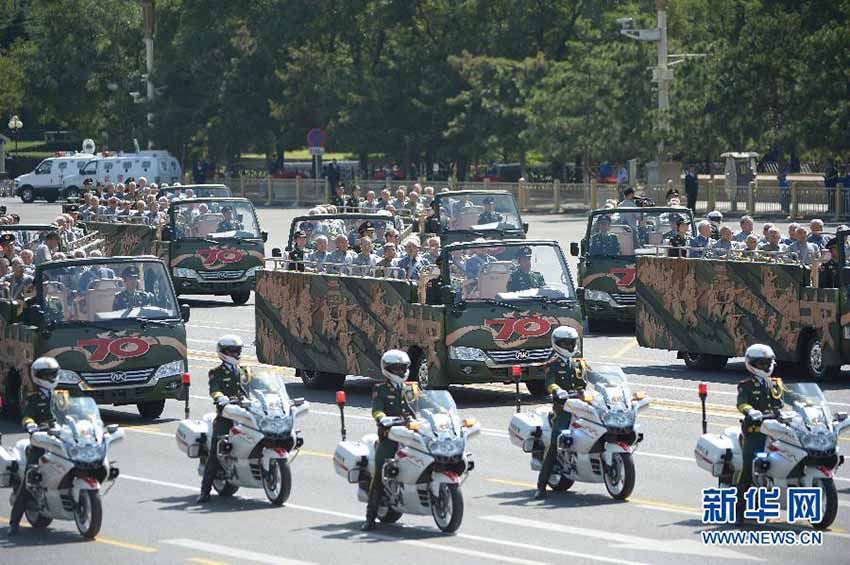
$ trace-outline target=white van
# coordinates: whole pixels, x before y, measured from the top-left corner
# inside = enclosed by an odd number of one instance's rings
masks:
[[[169,183],[180,182],[182,175],[182,169],[178,161],[165,150],[147,150],[136,153],[120,153],[114,154],[104,153],[99,156],[91,158],[75,176],[66,176],[63,181],[63,191],[66,197],[76,194],[82,194],[83,182],[87,179],[91,179],[94,184],[123,183],[145,177],[149,183]]]
[[[38,198],[43,198],[50,202],[55,202],[64,192],[64,181],[66,177],[78,176],[84,166],[97,156],[91,153],[57,152],[54,157],[44,159],[32,172],[19,176],[13,180],[14,184],[15,195],[20,197],[24,203],[29,203]]]

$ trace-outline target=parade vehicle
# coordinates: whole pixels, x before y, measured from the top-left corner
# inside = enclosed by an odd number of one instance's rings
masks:
[[[315,239],[323,234],[328,240],[330,253],[335,249],[335,238],[339,235],[345,235],[348,240],[350,249],[358,245],[358,240],[364,235],[367,227],[374,228],[374,245],[377,250],[386,243],[386,230],[392,228],[398,230],[403,242],[411,232],[411,223],[398,215],[392,215],[387,212],[380,213],[350,212],[351,213],[323,214],[296,217],[291,221],[288,242],[285,250],[289,253],[294,247],[294,234],[298,231],[303,232],[306,236],[305,250],[311,251],[315,249]],[[272,255],[279,256],[280,250],[275,248]]]
[[[12,233],[16,237],[15,245],[21,249],[30,249],[34,254],[39,245],[43,243],[48,233],[57,231],[57,227],[50,224],[16,224],[3,226],[0,233]],[[73,241],[69,241],[65,238],[60,237],[60,245],[58,250],[67,254],[79,249],[87,251],[104,248],[104,242],[101,235],[93,231],[89,232],[82,223],[79,227],[84,232],[83,236]]]
[[[470,241],[481,238],[497,240],[506,239],[524,239],[528,231],[528,223],[523,223],[516,200],[511,193],[504,191],[465,190],[439,193],[433,198],[439,205],[438,217],[440,228],[435,234],[440,237],[442,245]],[[426,231],[425,222],[422,222],[423,237],[431,233]],[[488,213],[488,207],[492,207],[492,214]]]
[[[109,459],[109,447],[124,438],[124,431],[114,424],[105,426],[95,402],[92,398],[69,395],[66,391],[55,391],[51,399],[51,421],[8,450],[0,446],[0,486],[12,487],[11,504],[13,504],[20,484],[24,483],[32,497],[24,515],[34,529],[45,529],[55,520],[74,520],[80,534],[87,539],[96,538],[101,528],[103,515],[101,486],[105,483],[112,483],[119,475],[119,467]],[[26,452],[33,447],[45,450],[37,466],[28,468]]]
[[[132,179],[137,180],[144,176],[149,183],[170,183],[179,182],[182,177],[182,169],[178,160],[167,151],[161,150],[143,150],[135,153],[113,153],[105,152],[92,157],[77,171],[62,178],[61,189],[64,198],[78,198],[83,192],[84,182],[89,179],[94,185],[111,183],[115,184],[128,182]]]
[[[813,487],[818,489],[821,500],[822,520],[811,525],[817,529],[826,529],[832,524],[836,516],[839,504],[834,478],[835,471],[844,461],[844,456],[839,454],[838,442],[840,433],[850,425],[847,413],[833,414],[818,385],[811,383],[783,384],[782,393],[783,409],[762,415],[759,431],[767,437],[764,449],[755,456],[752,465],[753,487],[781,488],[780,500],[786,500],[787,487]],[[705,414],[703,420],[703,434],[699,439],[693,453],[699,467],[717,478],[720,487],[736,487],[735,478],[740,473],[743,463],[741,426],[727,427],[722,434],[706,433]],[[700,389],[700,396],[704,404],[708,387]]]
[[[785,371],[799,372],[813,379],[823,379],[838,376],[842,364],[850,363],[850,313],[845,289],[850,283],[850,271],[847,267],[847,239],[850,231],[839,231],[836,237],[840,241],[837,276],[841,276],[841,288],[818,288],[819,271],[789,260],[768,262],[760,257],[736,260],[734,254],[715,258],[638,257],[635,287],[637,291],[636,332],[639,346],[676,351],[691,370],[719,370],[725,366],[729,358],[742,357],[750,344],[761,343],[772,348],[780,365],[779,376]],[[759,252],[766,259],[770,254]]]
[[[164,189],[160,189],[157,196],[158,198],[164,196],[170,200],[185,198],[187,191],[191,190],[195,198],[225,198],[233,196],[231,189],[225,185],[221,184],[190,184],[184,185],[170,186]]]
[[[636,420],[640,411],[649,405],[649,399],[641,392],[632,393],[622,369],[606,365],[593,365],[586,375],[587,387],[583,390],[572,392],[564,402],[563,409],[571,414],[571,428],[562,431],[557,439],[557,452],[554,469],[549,479],[549,486],[556,491],[567,491],[575,482],[604,483],[611,497],[618,500],[626,500],[633,490],[636,478],[633,453],[644,437]],[[532,453],[531,468],[537,472],[541,469],[543,455],[550,446],[552,432],[549,407],[544,406],[527,413],[518,412],[512,417],[508,431],[510,441],[527,453]],[[519,410],[519,394],[516,402]]]
[[[183,398],[188,392],[180,380],[187,367],[186,331],[184,323],[189,317],[189,306],[179,306],[165,267],[156,257],[105,257],[47,262],[34,269],[34,295],[21,301],[0,297],[0,335],[4,344],[0,351],[0,388],[4,402],[4,413],[16,416],[29,386],[29,368],[34,359],[44,356],[56,358],[62,368],[58,377],[58,388],[92,398],[99,404],[127,405],[135,404],[143,418],[156,418],[162,413],[166,399]],[[128,302],[127,294],[135,289],[136,295]],[[127,306],[138,301],[142,306]]]
[[[387,438],[399,444],[395,456],[384,461],[382,469],[375,469],[375,457],[378,440],[377,434],[367,434],[358,442],[346,441],[343,418],[343,439],[336,447],[333,462],[336,473],[357,487],[358,501],[367,503],[370,484],[376,473],[381,473],[383,492],[378,510],[378,519],[383,523],[396,523],[404,514],[431,515],[440,530],[447,533],[454,532],[461,526],[464,510],[464,503],[461,487],[474,467],[471,455],[467,450],[468,439],[480,432],[480,426],[474,418],[461,419],[452,396],[447,391],[421,390],[417,398],[407,403],[410,413],[404,417],[394,417],[389,424]],[[337,394],[337,402],[342,412],[345,402],[344,391]]]
[[[79,197],[81,190],[75,193],[66,190],[65,177],[77,177],[85,165],[98,157],[90,152],[77,153],[73,152],[57,152],[54,157],[45,159],[31,172],[17,177],[13,180],[14,194],[20,198],[25,203],[30,203],[38,199],[42,198],[49,202],[55,202],[61,197]],[[82,187],[82,181],[78,186]]]
[[[298,419],[309,410],[303,398],[290,399],[280,374],[268,372],[249,374],[247,381],[241,383],[242,396],[231,400],[221,410],[221,416],[232,421],[233,425],[228,435],[220,438],[216,445],[212,445],[213,427],[216,413],[208,413],[200,420],[184,419],[178,425],[175,438],[179,449],[191,459],[199,458],[198,473],[202,478],[210,451],[216,448],[221,468],[212,486],[220,496],[229,497],[236,493],[240,487],[263,488],[268,500],[275,506],[281,506],[290,496],[292,481],[291,466],[304,442],[300,431],[296,427]]]
[[[573,242],[570,246],[570,255],[579,257],[578,280],[584,315],[588,322],[589,329],[595,332],[601,330],[607,321],[632,323],[635,318],[635,286],[636,258],[642,255],[656,255],[666,239],[676,232],[676,219],[685,218],[691,223],[690,234],[695,235],[692,212],[688,208],[672,207],[626,207],[595,210],[589,216],[585,234],[580,243]],[[610,235],[599,234],[601,224],[608,222],[608,227],[601,228]],[[609,243],[615,241],[616,245]]]
[[[290,260],[269,258],[272,268],[258,272],[255,311],[258,359],[264,363],[294,368],[308,387],[340,388],[349,374],[381,379],[380,358],[384,351],[395,348],[404,350],[412,359],[411,374],[423,387],[444,388],[451,384],[510,382],[516,370],[532,394],[545,394],[545,366],[552,356],[550,333],[560,325],[570,325],[581,334],[583,322],[569,270],[559,244],[550,240],[509,240],[457,243],[442,248],[439,264],[423,268],[417,281],[405,279],[403,272],[374,272],[377,276],[355,276],[312,271],[286,270]]]

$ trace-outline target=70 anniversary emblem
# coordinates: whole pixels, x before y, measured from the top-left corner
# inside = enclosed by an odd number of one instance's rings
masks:
[[[226,264],[238,263],[246,256],[246,252],[240,249],[223,247],[221,248],[214,248],[198,249],[196,253],[202,260],[204,267],[210,267],[219,263]]]
[[[527,318],[506,318],[487,320],[485,322],[488,327],[495,328],[498,330],[493,340],[500,341],[508,341],[514,333],[526,338],[542,336],[548,334],[552,326],[549,321],[541,317],[529,317]]]
[[[88,352],[88,362],[97,363],[106,360],[110,354],[119,359],[125,359],[139,357],[147,353],[150,349],[150,344],[146,340],[136,337],[122,337],[118,338],[96,338],[81,340],[77,341],[77,347],[81,348]]]

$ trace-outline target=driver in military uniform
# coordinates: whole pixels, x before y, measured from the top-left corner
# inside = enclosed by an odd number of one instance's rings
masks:
[[[516,292],[545,286],[545,281],[543,277],[539,272],[531,271],[531,263],[532,251],[530,247],[522,247],[517,256],[518,266],[511,274],[507,284],[507,292]]]
[[[570,428],[571,414],[564,410],[564,405],[570,394],[585,388],[588,368],[586,361],[579,357],[580,353],[578,347],[579,334],[574,328],[567,326],[560,326],[553,331],[551,338],[553,350],[556,354],[547,365],[545,381],[547,391],[553,396],[553,412],[549,414],[552,430],[548,449],[546,451],[538,478],[536,499],[543,500],[547,497],[546,489],[555,464],[558,439],[562,431]]]
[[[616,235],[608,232],[610,225],[610,216],[606,215],[600,215],[596,221],[597,231],[590,239],[590,255],[596,255],[615,256],[620,254],[620,248],[619,241]]]
[[[365,532],[374,528],[383,489],[382,482],[382,470],[385,460],[394,456],[398,447],[397,442],[388,439],[389,425],[393,417],[414,416],[414,410],[412,406],[419,396],[418,384],[406,382],[411,362],[409,357],[405,352],[398,350],[389,350],[381,357],[381,369],[385,382],[375,385],[372,394],[372,415],[378,426],[378,434],[379,438],[375,453],[375,471],[370,484],[366,513],[366,520],[362,527]]]
[[[125,268],[121,274],[124,284],[124,289],[116,294],[113,303],[113,310],[123,310],[136,307],[141,307],[150,305],[153,300],[153,295],[139,288],[139,269],[134,265]]]
[[[221,210],[223,218],[216,227],[216,232],[237,231],[242,229],[241,223],[233,219],[233,208],[229,205],[224,205]]]
[[[479,225],[495,223],[501,223],[503,220],[503,216],[495,211],[495,198],[492,196],[488,196],[483,199],[484,211],[479,215],[478,222]]]

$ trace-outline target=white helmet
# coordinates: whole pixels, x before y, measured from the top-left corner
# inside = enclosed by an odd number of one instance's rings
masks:
[[[56,386],[58,378],[58,374],[60,367],[57,361],[52,357],[40,357],[34,361],[31,367],[31,374],[32,380],[37,387],[53,392]]]
[[[234,366],[238,365],[243,346],[243,342],[241,338],[235,335],[228,334],[221,337],[217,343],[217,352],[220,359],[226,363]]]
[[[381,369],[383,376],[396,386],[401,386],[405,381],[409,375],[409,370],[411,363],[409,356],[404,351],[398,350],[389,350],[382,355],[381,362]]]
[[[551,339],[552,346],[556,354],[564,360],[577,356],[579,353],[578,347],[579,334],[575,329],[569,326],[559,326],[552,332]]]
[[[745,365],[748,371],[762,379],[768,379],[772,374],[775,367],[775,354],[771,347],[763,344],[754,344],[747,348],[745,355]]]

